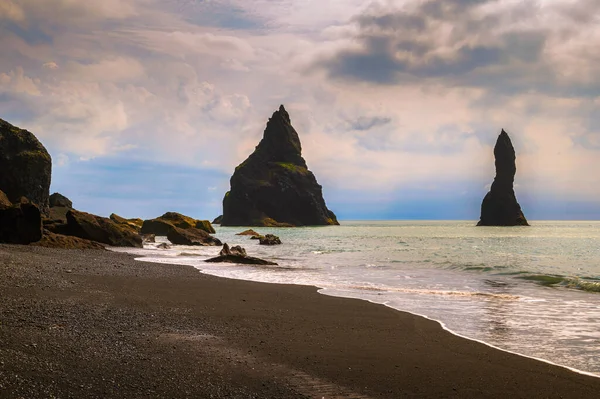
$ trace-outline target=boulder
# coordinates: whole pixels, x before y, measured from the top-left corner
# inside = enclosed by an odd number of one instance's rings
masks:
[[[168,212],[157,218],[149,220],[145,220],[142,225],[141,232],[143,234],[154,234],[158,236],[166,236],[170,230],[170,226],[172,226],[183,229],[187,229],[194,228],[202,230],[208,233],[215,233],[215,231],[211,224],[208,220],[199,220],[174,212]]]
[[[49,191],[51,179],[51,170],[52,164],[50,155],[45,148],[32,133],[14,126],[0,118],[0,188],[12,203],[17,203],[22,196],[28,198],[43,214],[47,214],[49,209]]]
[[[267,234],[264,236],[259,237],[259,244],[262,245],[280,245],[281,243],[280,239],[276,236],[271,234]]]
[[[71,209],[73,208],[73,205],[71,200],[59,193],[53,193],[49,198],[49,206],[52,207],[63,207]]]
[[[511,140],[506,132],[502,130],[497,140],[494,150],[496,174],[490,190],[484,198],[481,207],[481,216],[478,226],[528,226],[528,223],[516,198],[513,185],[516,172],[516,155]]]
[[[43,234],[42,217],[40,210],[35,204],[29,202],[23,198],[20,203],[12,204],[4,193],[0,190],[0,243],[21,244],[26,245],[40,240]]]
[[[246,230],[240,233],[235,234],[237,235],[244,236],[249,236],[256,237],[261,235],[255,231],[251,229],[247,230]]]
[[[160,249],[171,249],[171,245],[170,245],[167,243],[161,243],[155,248]]]
[[[121,247],[135,247],[142,248],[142,237],[126,226],[117,224],[110,219],[74,210],[70,210],[67,214],[67,226],[65,230],[65,234],[93,241],[112,246]]]
[[[221,215],[219,216],[212,221],[212,224],[221,224],[222,218],[223,216]]]
[[[321,225],[335,225],[339,224],[334,213],[327,208],[322,194],[322,188],[302,157],[299,136],[293,127],[288,113],[282,105],[269,119],[262,139],[252,154],[236,168],[230,180],[231,190],[224,195],[221,226],[264,226],[275,227]]]
[[[277,265],[277,263],[272,262],[268,261],[258,258],[247,256],[245,249],[239,246],[235,246],[231,248],[225,242],[219,256],[205,260],[205,262],[214,263],[222,263],[220,262],[229,263],[248,264],[265,265]]]
[[[52,248],[75,249],[83,249],[106,250],[105,246],[97,242],[92,241],[72,236],[68,236],[54,233],[45,229],[41,240],[29,245]]]
[[[157,236],[167,236],[169,232],[174,226],[170,222],[157,218],[158,219],[144,220],[141,230],[141,234],[153,234]]]
[[[67,212],[73,208],[61,207],[63,206],[58,206],[56,207],[50,207],[49,210],[48,215],[44,217],[44,223],[46,223],[46,221],[65,223],[67,222],[66,217]]]
[[[223,244],[220,241],[203,230],[192,228],[184,229],[172,226],[167,235],[167,239],[172,243],[178,245],[208,246],[219,246]]]

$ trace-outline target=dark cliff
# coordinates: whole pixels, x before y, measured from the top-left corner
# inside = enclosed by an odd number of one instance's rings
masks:
[[[516,172],[516,157],[514,148],[508,135],[503,129],[497,140],[494,150],[496,172],[496,176],[489,191],[482,202],[481,211],[481,216],[478,226],[514,226],[518,225],[527,226],[528,223],[516,198],[513,186]]]
[[[301,144],[297,133],[291,124],[290,116],[282,105],[269,119],[262,139],[252,154],[241,164],[236,169],[230,180],[231,190],[224,195],[221,226],[288,226],[333,225],[339,224],[334,213],[327,209],[322,193],[322,188],[318,183],[313,173],[309,170],[301,154]]]

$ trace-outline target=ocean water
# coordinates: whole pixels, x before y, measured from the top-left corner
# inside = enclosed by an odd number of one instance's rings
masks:
[[[217,255],[221,248],[176,246],[168,250],[156,249],[157,244],[167,239],[159,236],[156,244],[149,244],[144,249],[126,250],[154,262],[191,265],[208,274],[231,278],[273,283],[303,284],[319,286],[322,294],[363,299],[437,320],[447,329],[459,335],[509,351],[547,361],[600,376],[600,222],[534,221],[530,227],[476,227],[473,221],[348,221],[339,226],[296,228],[255,228],[260,234],[273,233],[279,236],[284,244],[277,246],[259,246],[257,240],[235,235],[246,228],[216,227],[216,237],[231,245],[243,245],[248,254],[277,262],[279,266],[260,266],[204,263],[204,259]]]

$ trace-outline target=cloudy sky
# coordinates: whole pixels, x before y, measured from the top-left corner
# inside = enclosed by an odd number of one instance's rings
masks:
[[[600,2],[596,0],[497,0],[391,1],[337,0],[1,0],[0,9],[0,117],[37,135],[53,156],[53,189],[70,197],[78,209],[104,215],[116,212],[128,217],[153,217],[171,210],[210,220],[221,213],[221,201],[234,167],[246,158],[261,138],[266,121],[279,104],[285,104],[303,144],[303,156],[323,187],[327,204],[342,219],[478,219],[480,203],[494,177],[492,147],[502,127],[507,130],[517,151],[517,196],[529,219],[600,219]]]

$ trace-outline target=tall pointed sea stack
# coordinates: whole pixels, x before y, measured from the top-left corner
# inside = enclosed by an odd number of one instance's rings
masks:
[[[308,170],[306,163],[301,154],[301,144],[297,133],[292,126],[288,113],[282,105],[268,121],[263,137],[253,153],[242,163],[238,166],[230,180],[231,190],[224,195],[221,226],[289,226],[334,225],[339,224],[334,213],[327,209],[322,193],[322,189],[312,172]]]
[[[502,129],[494,149],[496,176],[490,190],[483,200],[481,208],[481,216],[478,226],[518,226],[516,225],[528,226],[528,223],[515,196],[513,185],[516,171],[516,157],[514,149],[508,134]]]

